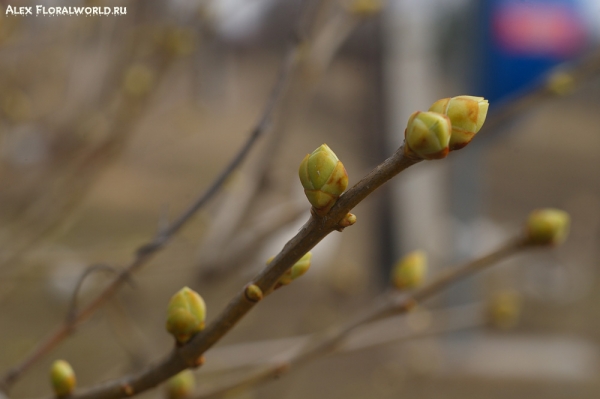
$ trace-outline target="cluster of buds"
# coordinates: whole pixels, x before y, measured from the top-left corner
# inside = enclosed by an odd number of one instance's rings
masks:
[[[205,325],[206,311],[206,306],[204,301],[199,294],[187,287],[184,287],[171,298],[168,306],[166,326],[167,331],[173,335],[179,345],[185,344],[196,334],[203,330]]]
[[[461,149],[467,145],[481,128],[486,118],[489,105],[487,100],[481,97],[463,95],[451,98],[446,98],[436,101],[430,108],[428,112],[422,112],[418,111],[412,114],[408,121],[405,133],[405,153],[410,156],[428,160],[445,158],[450,151]]]
[[[169,379],[166,384],[166,395],[168,399],[183,399],[191,397],[194,391],[195,387],[195,378],[193,372],[187,369]]]
[[[64,397],[70,395],[73,391],[76,385],[76,378],[73,370],[69,363],[64,360],[57,360],[51,365],[50,376],[51,384],[53,388],[54,392],[57,397]]]
[[[392,284],[399,290],[413,289],[421,285],[424,279],[427,268],[427,258],[424,251],[413,251],[401,258],[395,265],[392,270],[391,276]]]
[[[533,211],[529,216],[526,226],[526,235],[529,242],[536,245],[559,245],[565,240],[568,234],[570,225],[570,217],[568,213],[558,209],[546,208]]]
[[[314,210],[318,215],[323,216],[329,212],[339,197],[345,190],[348,184],[348,175],[342,163],[331,149],[325,143],[310,154],[307,154],[300,165],[299,172],[300,180],[304,188],[305,194],[312,205]]]
[[[309,269],[311,265],[312,253],[308,252],[282,275],[276,284],[274,288],[277,289],[283,286],[288,285],[294,280],[305,274]],[[267,260],[267,265],[270,264],[274,257],[272,257]]]

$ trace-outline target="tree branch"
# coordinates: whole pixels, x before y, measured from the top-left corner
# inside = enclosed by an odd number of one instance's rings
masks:
[[[341,327],[320,334],[316,334],[306,343],[302,349],[287,356],[278,356],[279,361],[275,362],[270,366],[231,384],[194,397],[194,399],[204,399],[218,397],[231,391],[254,386],[271,380],[290,370],[294,366],[298,366],[325,355],[337,351],[348,336],[358,328],[373,321],[390,315],[407,313],[418,303],[435,296],[449,286],[519,251],[533,246],[524,237],[510,241],[487,255],[441,273],[437,278],[411,293],[406,294],[393,292],[384,293],[378,297],[368,311]]]

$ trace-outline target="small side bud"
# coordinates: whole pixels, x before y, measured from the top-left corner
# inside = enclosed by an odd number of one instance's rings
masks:
[[[381,12],[385,3],[381,0],[354,0],[349,3],[347,8],[349,13],[357,16],[363,18],[367,18],[375,15]]]
[[[351,226],[356,223],[357,219],[355,215],[351,213],[347,213],[345,217],[339,222],[338,226],[339,226],[337,230],[342,232],[344,228]]]
[[[487,317],[492,326],[504,330],[511,329],[517,325],[521,311],[521,298],[519,294],[513,291],[496,292],[490,299],[487,308]]]
[[[417,111],[410,116],[405,133],[405,153],[410,156],[415,156],[426,160],[439,159],[446,157],[449,151],[449,144],[452,126],[448,117],[439,113],[431,112],[423,112]]]
[[[449,145],[450,151],[461,149],[467,145],[484,124],[487,115],[489,104],[487,100],[482,97],[478,97],[463,95],[455,97],[442,99],[437,101],[430,107],[429,111],[439,113],[448,116],[451,122],[452,128],[452,132]]]
[[[263,293],[261,289],[261,288],[256,285],[252,284],[251,284],[246,287],[245,294],[246,298],[252,302],[258,302],[263,299]]]
[[[547,86],[548,90],[554,94],[559,96],[564,95],[571,93],[574,89],[575,83],[573,77],[569,73],[563,72],[555,72],[549,76],[547,82]]]
[[[561,210],[550,208],[534,210],[528,218],[526,226],[526,233],[530,243],[540,245],[559,245],[565,240],[568,234],[570,225],[570,217],[568,213]]]
[[[194,392],[195,388],[195,379],[194,375],[192,371],[186,369],[169,379],[166,384],[166,393],[168,399],[183,399],[191,397]]]
[[[403,290],[416,288],[423,282],[427,267],[427,259],[425,251],[413,251],[406,255],[397,262],[392,270],[392,274],[391,277],[393,285],[398,289]]]
[[[73,370],[69,363],[64,360],[57,360],[51,365],[50,375],[52,387],[57,397],[63,397],[71,394],[76,386],[76,378]]]
[[[205,325],[206,309],[205,302],[199,294],[185,286],[173,296],[170,301],[168,306],[166,326],[167,331],[173,335],[179,344],[183,344],[190,340],[192,336],[203,330]]]
[[[345,190],[348,184],[348,175],[342,163],[331,149],[324,143],[312,153],[306,156],[300,164],[299,173],[300,180],[304,188],[305,194],[318,215],[323,216],[331,209],[339,197]]]
[[[308,252],[289,269],[286,272],[279,280],[275,287],[278,287],[289,284],[294,280],[305,274],[309,269],[311,265],[312,253]]]
[[[137,64],[132,66],[126,71],[123,86],[125,93],[133,97],[142,97],[148,94],[152,89],[155,83],[155,74],[151,68],[141,64]]]

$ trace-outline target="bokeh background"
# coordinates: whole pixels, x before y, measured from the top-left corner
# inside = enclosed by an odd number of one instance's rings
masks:
[[[133,372],[166,354],[174,344],[164,329],[166,305],[171,295],[186,284],[201,293],[207,302],[209,322],[238,290],[292,237],[308,216],[308,206],[297,177],[297,168],[304,155],[326,142],[344,162],[352,185],[400,146],[407,117],[440,98],[464,94],[485,96],[496,115],[548,81],[548,77],[582,59],[589,71],[584,80],[564,83],[483,129],[470,146],[444,160],[417,164],[356,207],[357,225],[330,236],[315,249],[310,273],[262,302],[208,355],[206,365],[196,372],[199,392],[209,391],[243,375],[291,345],[289,338],[324,330],[367,308],[386,285],[390,268],[401,255],[420,248],[429,253],[431,276],[444,268],[481,254],[518,232],[531,209],[551,206],[565,209],[573,216],[570,240],[558,249],[519,255],[455,287],[407,317],[366,332],[359,339],[378,341],[377,347],[322,358],[257,389],[228,394],[232,398],[566,398],[596,398],[600,389],[600,310],[598,288],[600,105],[600,69],[592,57],[600,37],[600,3],[595,0],[387,0],[323,0],[309,33],[309,41],[269,133],[262,138],[219,195],[190,222],[151,263],[135,273],[133,286],[126,286],[52,354],[42,359],[16,384],[9,397],[27,398],[50,394],[47,370],[53,359],[64,358],[74,366],[81,387]],[[301,0],[43,0],[2,2],[0,16],[0,370],[6,371],[65,319],[78,277],[92,263],[123,267],[137,250],[200,195],[240,148],[263,113],[300,14]],[[127,6],[124,16],[5,16],[6,6]],[[499,328],[490,325],[486,309],[498,294],[517,299],[518,321]],[[77,301],[87,304],[113,276],[100,271],[86,279]],[[160,387],[142,396],[165,397]]]

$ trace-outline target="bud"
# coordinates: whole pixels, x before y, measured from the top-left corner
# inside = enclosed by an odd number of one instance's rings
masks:
[[[488,101],[481,97],[461,95],[453,98],[445,98],[437,101],[430,107],[429,111],[438,113],[449,116],[452,126],[452,132],[449,145],[450,150],[457,150],[462,148],[467,145],[481,128],[486,118],[489,106]]]
[[[58,397],[66,396],[72,393],[76,385],[76,380],[74,372],[69,363],[64,360],[57,360],[52,364],[50,372],[51,383],[55,393]]]
[[[195,388],[195,378],[193,372],[187,369],[169,379],[166,384],[167,395],[168,399],[182,399],[190,397],[193,393]]]
[[[166,326],[167,331],[173,335],[179,344],[183,344],[190,340],[192,336],[203,330],[205,325],[206,309],[205,302],[199,294],[185,286],[173,296],[170,301],[168,307]]]
[[[510,329],[516,326],[521,312],[521,298],[518,293],[511,291],[502,291],[494,294],[490,299],[487,308],[489,322],[495,327],[506,330]]]
[[[353,0],[348,6],[348,10],[350,13],[359,17],[367,18],[377,14],[382,10],[383,6],[383,0]]]
[[[554,94],[559,95],[563,95],[568,94],[574,90],[575,83],[572,75],[568,73],[564,72],[555,72],[549,76],[547,82],[547,86],[548,90]]]
[[[126,72],[123,85],[124,91],[129,95],[133,97],[143,97],[149,93],[154,85],[155,81],[155,73],[150,68],[144,65],[138,64],[130,67]]]
[[[393,285],[398,289],[404,290],[405,289],[412,289],[417,287],[423,282],[427,267],[427,259],[425,251],[413,251],[399,260],[393,268],[391,277]]]
[[[449,151],[448,147],[451,133],[451,124],[448,117],[434,112],[423,112],[417,111],[410,116],[405,133],[405,153],[408,155],[415,155],[425,160],[440,159],[446,157]]]
[[[311,263],[312,253],[308,252],[289,269],[285,273],[279,280],[275,287],[278,288],[284,285],[288,285],[294,280],[303,275],[310,269]],[[271,258],[267,261],[267,265],[271,262],[273,258]]]
[[[318,215],[324,216],[331,208],[346,188],[348,184],[348,175],[342,163],[331,149],[324,143],[311,154],[306,156],[300,164],[299,175],[302,184],[304,188],[305,194]]]
[[[568,213],[561,210],[550,208],[534,210],[528,218],[526,228],[528,238],[530,243],[542,245],[557,245],[562,243],[566,238],[569,232],[570,218]]]

